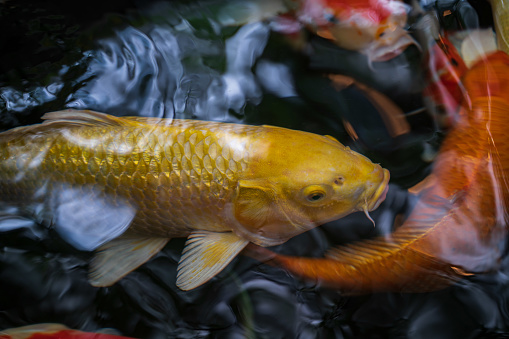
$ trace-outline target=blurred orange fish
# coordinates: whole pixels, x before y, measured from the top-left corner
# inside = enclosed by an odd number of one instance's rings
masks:
[[[395,0],[302,0],[293,2],[298,6],[296,14],[299,21],[320,36],[332,40],[341,47],[351,50],[355,50],[367,55],[370,62],[385,61],[397,56],[410,45],[417,44],[404,28],[407,21],[407,12],[410,7],[401,1]]]
[[[378,291],[411,292],[425,292],[441,289],[457,281],[464,276],[496,269],[501,253],[507,229],[507,207],[509,203],[509,187],[506,175],[509,171],[509,113],[509,55],[499,51],[485,57],[475,64],[462,79],[468,95],[456,124],[444,141],[433,168],[431,184],[421,192],[420,199],[409,217],[400,228],[388,236],[360,242],[334,249],[328,253],[326,258],[306,258],[285,256],[251,246],[248,253],[260,259],[269,259],[270,263],[281,266],[298,277],[319,282],[326,286],[353,293],[366,293]]]
[[[404,28],[407,21],[407,13],[411,8],[403,2],[398,0],[255,0],[249,1],[235,2],[224,7],[220,13],[219,20],[222,24],[231,25],[236,25],[268,19],[272,19],[272,28],[276,31],[286,34],[293,35],[300,33],[303,26],[323,38],[329,39],[342,48],[358,51],[368,56],[369,62],[386,61],[400,54],[410,45],[417,43]]]
[[[26,326],[4,330],[0,330],[0,339],[129,339],[129,337],[120,336],[106,333],[97,333],[85,332],[71,329],[63,325],[59,324],[48,323],[46,324],[39,324]]]

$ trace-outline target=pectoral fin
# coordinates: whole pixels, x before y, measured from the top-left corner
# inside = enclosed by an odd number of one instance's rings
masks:
[[[243,239],[232,232],[217,233],[217,232],[200,231],[190,235],[188,239],[178,266],[177,282],[176,283],[179,288],[183,290],[190,290],[199,286],[206,282],[224,269],[233,259],[248,244],[248,240]]]
[[[271,207],[274,202],[273,193],[271,192],[267,183],[260,180],[240,180],[238,184],[237,193],[237,198],[235,204],[235,217],[242,225],[250,225],[257,228],[264,224],[272,211]]]
[[[5,232],[17,229],[24,228],[30,228],[34,226],[34,221],[29,219],[24,218],[20,216],[13,215],[0,213],[0,232]]]
[[[124,235],[111,241],[100,247],[90,265],[89,282],[94,286],[99,287],[110,286],[146,262],[161,250],[170,239],[162,238],[137,237],[133,235]]]
[[[119,199],[114,199],[106,194],[87,185],[79,187],[64,187],[53,192],[52,191],[51,208],[53,212],[53,221],[55,229],[60,235],[65,240],[79,250],[92,251],[111,240],[115,239],[128,229],[136,213],[136,208],[126,200]]]

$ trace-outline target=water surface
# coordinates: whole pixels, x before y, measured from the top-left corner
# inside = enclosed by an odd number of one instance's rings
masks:
[[[321,256],[331,246],[390,232],[396,215],[407,213],[413,202],[405,189],[421,180],[429,171],[432,157],[446,132],[435,124],[422,97],[424,56],[416,46],[410,47],[401,55],[387,62],[370,65],[363,55],[339,48],[327,40],[308,34],[305,49],[296,49],[286,36],[273,30],[270,21],[228,26],[222,23],[221,8],[232,1],[112,2],[90,1],[77,6],[63,1],[40,2],[11,0],[0,4],[0,26],[4,33],[0,39],[0,128],[7,129],[39,122],[43,113],[65,108],[90,109],[115,115],[197,119],[254,124],[269,124],[331,135],[391,171],[391,188],[386,200],[372,216],[377,222],[376,230],[361,212],[303,234],[273,249],[281,253],[306,256]],[[112,287],[94,289],[86,280],[89,253],[75,250],[52,231],[25,219],[9,219],[0,225],[11,230],[1,234],[0,242],[0,329],[45,322],[63,323],[72,328],[90,331],[111,326],[125,335],[142,338],[484,338],[493,338],[509,330],[507,266],[505,260],[499,272],[474,276],[442,291],[423,294],[378,293],[361,296],[351,296],[295,279],[280,269],[263,265],[249,258],[240,256],[212,281],[190,292],[182,292],[175,285],[177,263],[184,245],[184,239],[174,239],[152,260]],[[349,76],[383,93],[400,107],[410,127],[410,133],[394,136],[384,126],[380,113],[356,85],[340,90],[329,80],[330,73]],[[454,15],[443,19],[442,24],[461,28],[490,24],[489,11],[480,3],[439,1],[435,5],[440,13],[450,9]]]

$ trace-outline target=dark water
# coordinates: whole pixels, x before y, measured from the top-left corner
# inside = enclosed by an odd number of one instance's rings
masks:
[[[40,2],[10,0],[0,5],[0,127],[4,129],[36,123],[45,112],[67,108],[90,109],[121,116],[130,115],[183,118],[275,125],[331,135],[391,171],[391,187],[387,199],[372,215],[378,224],[374,231],[370,221],[358,213],[303,234],[273,249],[281,253],[305,256],[320,256],[333,245],[390,232],[396,214],[407,213],[411,204],[406,188],[418,182],[430,171],[430,158],[440,143],[444,132],[435,123],[422,97],[424,82],[424,55],[417,47],[411,46],[401,55],[387,62],[369,65],[366,56],[339,48],[330,42],[310,34],[306,37],[306,49],[295,49],[287,37],[272,30],[269,20],[238,26],[221,25],[221,13],[226,1],[90,1],[79,4],[61,1]],[[283,271],[241,256],[210,282],[190,292],[183,292],[175,286],[177,264],[185,239],[174,239],[156,257],[112,287],[95,289],[87,283],[87,267],[91,253],[76,251],[51,231],[20,218],[27,227],[0,234],[0,329],[46,322],[62,323],[72,328],[91,331],[110,326],[126,336],[149,338],[493,338],[502,337],[509,327],[509,266],[504,263],[498,272],[467,278],[457,285],[435,293],[419,294],[385,293],[351,296],[295,279]],[[379,110],[356,85],[339,91],[329,80],[328,74],[347,75],[385,94],[401,108],[411,129],[409,133],[395,137],[385,128]],[[453,15],[441,16],[443,26],[460,29],[491,25],[489,6],[481,1],[438,1],[429,5],[440,13],[450,9]],[[359,138],[353,140],[343,121],[352,125]],[[409,22],[416,39],[415,14]]]

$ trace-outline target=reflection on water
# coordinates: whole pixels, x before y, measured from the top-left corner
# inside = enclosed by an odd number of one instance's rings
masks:
[[[211,120],[238,120],[224,114],[230,110],[240,114],[247,101],[257,104],[261,98],[261,90],[251,70],[255,61],[263,51],[269,33],[268,26],[258,23],[241,27],[234,35],[223,41],[217,37],[216,41],[203,39],[194,36],[192,27],[184,22],[176,28],[162,25],[156,26],[148,24],[140,28],[128,27],[115,31],[115,37],[98,40],[99,49],[95,51],[93,60],[89,63],[87,71],[79,81],[87,83],[69,97],[67,107],[78,108],[100,109],[125,115],[137,115],[155,117],[196,118]],[[223,58],[226,67],[222,73],[207,65],[206,58]]]
[[[81,14],[57,1],[48,4],[11,0],[0,5],[0,24],[5,33],[0,40],[3,47],[0,80],[0,108],[2,129],[37,123],[45,112],[68,108],[97,110],[118,116],[185,118],[255,124],[269,124],[331,135],[391,171],[391,188],[384,203],[371,213],[377,228],[359,212],[302,234],[272,249],[276,252],[293,256],[320,257],[331,246],[389,233],[415,205],[415,198],[405,190],[422,179],[430,170],[430,161],[448,128],[434,121],[421,94],[425,86],[426,43],[411,47],[387,62],[369,64],[367,56],[340,47],[303,29],[296,44],[294,36],[274,31],[270,20],[227,26],[218,16],[225,1],[104,3],[86,3]],[[467,277],[455,286],[436,292],[421,294],[380,293],[362,296],[348,295],[293,277],[279,268],[268,266],[241,255],[207,284],[186,293],[176,287],[177,267],[186,239],[174,239],[148,262],[111,287],[95,288],[86,281],[91,253],[79,251],[60,238],[55,230],[13,214],[10,206],[2,206],[0,249],[0,287],[9,293],[0,294],[0,329],[45,322],[62,323],[72,328],[93,331],[106,327],[116,328],[124,335],[143,338],[185,337],[388,338],[406,337],[421,338],[492,337],[509,329],[506,258],[501,259],[499,271]],[[436,3],[442,25],[448,29],[490,25],[489,11],[477,3],[475,9],[463,0],[456,8],[446,1]],[[131,206],[118,205],[87,220],[87,225],[118,228],[133,216]],[[57,217],[78,224],[89,211],[96,210],[97,192],[92,189],[85,194],[92,200],[83,208],[64,209]],[[377,92],[399,109],[396,116],[405,120],[408,128],[399,134],[382,114],[395,111],[382,105]],[[328,75],[341,74],[358,82],[339,88]],[[418,13],[409,13],[409,26],[418,40]],[[60,206],[77,194],[72,189],[59,196]],[[93,239],[85,248],[97,247],[102,240]],[[118,225],[103,221],[115,219]],[[471,13],[482,14],[473,20]],[[58,230],[64,238],[66,230]]]

